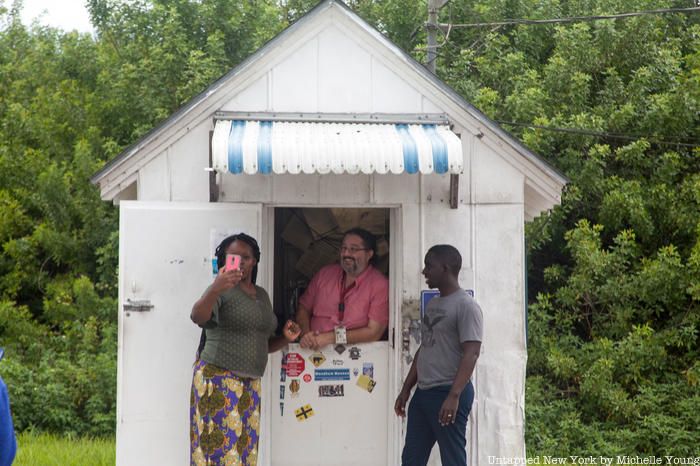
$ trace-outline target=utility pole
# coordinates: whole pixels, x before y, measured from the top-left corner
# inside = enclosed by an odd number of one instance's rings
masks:
[[[439,28],[438,23],[438,16],[440,9],[450,0],[428,0],[428,19],[426,23],[427,35],[427,59],[426,66],[434,75],[436,72],[437,46],[437,32]]]
[[[449,0],[428,0],[428,19],[426,23],[427,35],[427,59],[426,66],[431,73],[436,74],[437,46],[438,16],[440,9],[446,5]],[[450,174],[449,204],[451,209],[457,209],[459,201],[459,175],[455,174]]]

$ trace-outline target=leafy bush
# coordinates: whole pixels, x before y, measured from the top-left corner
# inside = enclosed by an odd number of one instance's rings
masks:
[[[628,20],[508,26],[491,29],[464,28],[451,31],[450,44],[442,48],[438,71],[457,89],[570,178],[559,207],[526,225],[528,264],[528,374],[526,392],[526,441],[530,452],[553,455],[696,455],[700,440],[698,403],[700,376],[700,139],[700,20],[690,15],[648,15]],[[651,4],[647,0],[576,2],[491,2],[476,0],[452,0],[443,15],[451,23],[472,23],[517,18],[534,19],[648,10]]]

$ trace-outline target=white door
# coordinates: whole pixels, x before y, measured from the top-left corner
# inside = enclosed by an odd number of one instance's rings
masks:
[[[389,423],[393,416],[393,397],[389,397],[391,377],[389,359],[393,353],[387,341],[344,346],[337,349],[333,345],[314,351],[300,348],[297,344],[289,345],[287,354],[279,353],[272,355],[270,367],[271,407],[271,466],[385,466],[389,464]],[[279,399],[273,402],[275,393]],[[273,389],[278,382],[278,390]]]
[[[122,201],[120,205],[119,326],[117,414],[117,464],[125,466],[151,465],[189,465],[189,407],[191,371],[200,331],[189,319],[192,304],[212,281],[212,233],[245,232],[260,240],[262,206],[257,204],[159,203]],[[264,278],[267,274],[260,269],[259,277]]]

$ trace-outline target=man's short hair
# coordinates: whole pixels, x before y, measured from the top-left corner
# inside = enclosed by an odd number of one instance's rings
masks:
[[[373,255],[369,262],[369,263],[374,265],[378,258],[377,241],[375,236],[369,231],[359,227],[355,227],[346,231],[343,236],[343,240],[347,235],[355,235],[361,238],[363,242],[364,247],[368,249],[373,251]]]
[[[458,250],[453,246],[445,244],[441,244],[439,245],[435,245],[430,248],[427,253],[431,255],[444,265],[447,265],[449,270],[454,276],[458,276],[462,266],[462,257]]]

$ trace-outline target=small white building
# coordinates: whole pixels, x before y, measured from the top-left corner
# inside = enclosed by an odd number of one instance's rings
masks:
[[[524,397],[527,354],[526,325],[524,223],[557,204],[566,179],[339,1],[326,0],[118,156],[92,178],[104,198],[120,206],[119,334],[117,420],[117,465],[186,465],[189,459],[189,407],[191,368],[200,330],[188,320],[191,306],[212,280],[212,246],[223,234],[242,230],[256,237],[263,248],[258,283],[268,290],[282,319],[288,311],[291,274],[315,268],[314,259],[328,258],[328,232],[319,230],[329,220],[337,232],[352,221],[373,223],[383,236],[383,265],[390,279],[390,322],[387,341],[360,346],[360,359],[325,349],[326,363],[357,373],[355,364],[371,363],[377,384],[374,392],[359,391],[350,379],[343,397],[319,398],[311,381],[301,399],[292,399],[281,371],[281,352],[271,356],[264,380],[260,465],[399,465],[406,423],[393,414],[393,403],[418,344],[423,255],[432,244],[451,243],[464,255],[460,282],[474,293],[484,312],[484,342],[474,377],[476,396],[469,423],[468,444],[471,465],[487,465],[489,456],[524,457]],[[314,405],[315,416],[302,422],[293,415],[303,399]],[[307,254],[295,228],[311,232],[313,250]],[[288,350],[304,359],[309,355],[293,347]],[[310,374],[313,368],[308,359],[304,370]]]

